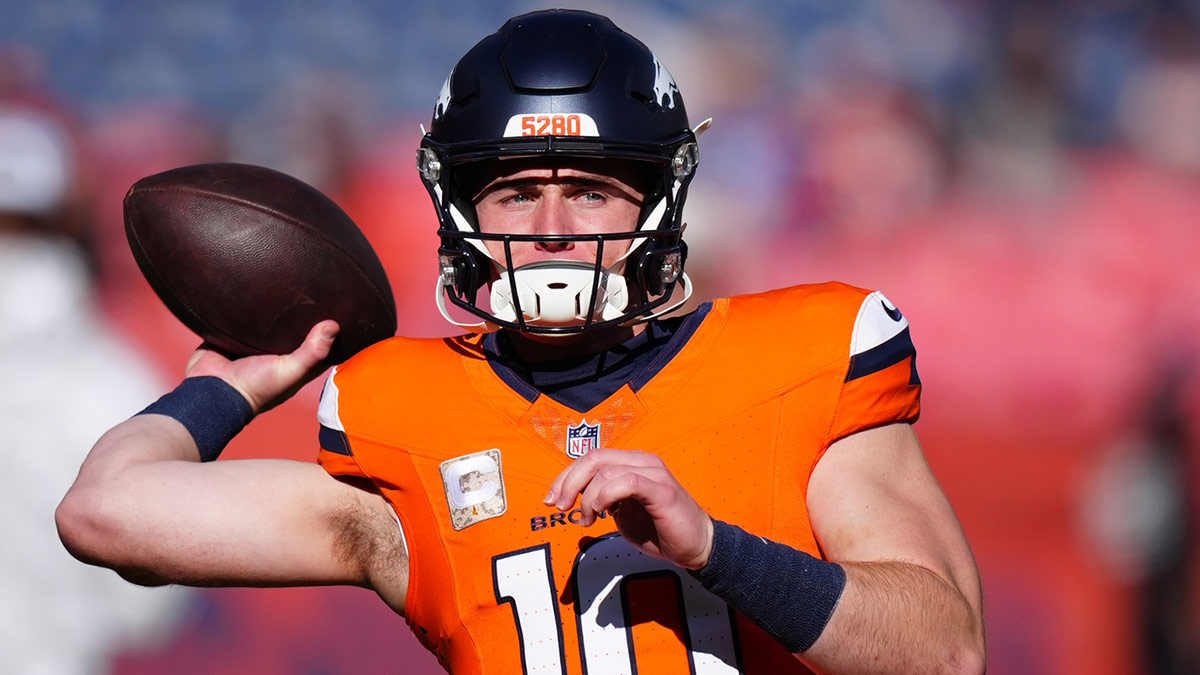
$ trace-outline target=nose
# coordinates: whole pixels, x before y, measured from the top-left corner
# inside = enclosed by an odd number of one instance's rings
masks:
[[[549,235],[568,234],[573,232],[573,215],[564,200],[552,195],[546,195],[539,203],[535,212],[532,233]],[[542,240],[536,242],[535,249],[555,253],[574,249],[574,242],[568,241]]]

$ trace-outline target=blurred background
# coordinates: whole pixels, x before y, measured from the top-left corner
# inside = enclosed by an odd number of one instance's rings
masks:
[[[702,299],[830,278],[884,291],[912,320],[926,400],[917,431],[971,541],[984,581],[991,673],[1200,673],[1200,596],[1196,525],[1200,510],[1200,73],[1200,2],[1177,0],[757,0],[585,2],[645,41],[675,74],[694,123],[713,116],[687,211],[691,271]],[[327,192],[359,223],[380,253],[396,290],[402,334],[451,335],[431,303],[436,265],[433,211],[412,167],[415,149],[442,82],[461,53],[513,14],[544,6],[515,1],[261,0],[0,0],[0,373],[0,419],[9,448],[0,484],[0,673],[52,674],[441,672],[398,617],[361,589],[141,589],[70,559],[56,539],[51,514],[94,439],[176,383],[197,340],[166,312],[138,273],[123,237],[121,199],[134,180],[178,165],[223,160],[262,164],[293,174]],[[315,459],[317,384],[253,423],[226,454]]]

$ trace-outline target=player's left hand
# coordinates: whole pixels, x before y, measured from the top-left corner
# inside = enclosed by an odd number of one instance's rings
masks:
[[[659,456],[645,452],[599,448],[591,450],[556,477],[544,502],[566,512],[579,498],[582,525],[591,526],[600,511],[607,511],[614,519],[621,535],[642,552],[688,569],[699,569],[707,563],[711,550],[713,532],[711,518],[676,479]]]

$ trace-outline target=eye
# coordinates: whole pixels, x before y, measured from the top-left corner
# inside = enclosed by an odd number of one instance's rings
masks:
[[[515,193],[502,197],[498,200],[503,204],[525,204],[533,201],[533,197],[529,194],[524,192],[515,192]]]

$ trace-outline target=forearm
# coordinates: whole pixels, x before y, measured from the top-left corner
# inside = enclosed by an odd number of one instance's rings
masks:
[[[105,433],[95,444],[86,456],[72,490],[112,479],[115,474],[132,465],[165,461],[183,461],[198,462],[200,458],[195,442],[185,428],[176,420],[161,415],[138,415],[122,422]]]
[[[239,392],[218,377],[188,377],[178,387],[160,398],[138,414],[115,427],[103,436],[89,453],[79,474],[84,483],[132,464],[169,460],[210,461],[216,458],[224,447],[255,416],[251,405]]]
[[[693,573],[700,582],[820,673],[899,673],[982,672],[984,657],[981,620],[958,588],[930,570],[907,562],[828,562],[783,544],[767,540],[720,521],[714,521],[711,554],[705,566]]]
[[[983,625],[961,592],[929,569],[905,562],[843,562],[842,566],[846,573],[846,584],[837,607],[821,635],[811,648],[797,656],[818,673],[979,673],[984,671]]]

